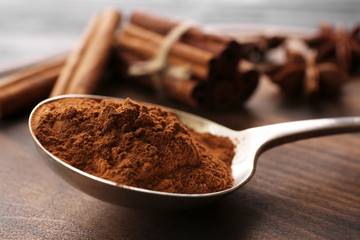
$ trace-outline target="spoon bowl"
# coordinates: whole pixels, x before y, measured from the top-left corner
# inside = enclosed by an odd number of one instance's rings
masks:
[[[219,136],[226,136],[234,142],[235,146],[235,155],[232,164],[232,172],[234,180],[234,184],[232,188],[217,192],[202,194],[186,194],[172,193],[156,191],[118,184],[114,182],[97,177],[82,171],[64,162],[45,149],[36,137],[33,130],[32,120],[37,110],[43,105],[50,102],[65,98],[81,98],[102,99],[125,100],[123,99],[90,95],[64,95],[45,100],[38,104],[31,113],[29,119],[29,129],[34,142],[40,154],[51,169],[71,185],[84,192],[94,197],[104,201],[126,207],[145,209],[182,209],[202,206],[217,200],[238,189],[249,181],[255,172],[256,162],[261,153],[273,147],[298,140],[333,134],[360,131],[360,117],[352,117],[332,118],[300,121],[284,123],[252,128],[240,131],[235,131],[214,122],[198,116],[177,110],[164,107],[163,108],[175,113],[183,124],[201,133],[207,132]]]

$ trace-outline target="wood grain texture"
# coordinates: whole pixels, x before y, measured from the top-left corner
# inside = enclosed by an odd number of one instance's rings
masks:
[[[43,163],[32,142],[27,125],[28,112],[0,122],[0,239],[360,239],[360,133],[344,134],[301,141],[291,144],[281,146],[264,153],[259,159],[255,176],[248,184],[231,195],[210,206],[179,212],[159,212],[128,209],[102,202],[78,191],[59,178]],[[326,117],[334,117],[360,115],[360,79],[357,78],[347,84],[339,98],[332,101],[289,103],[283,99],[275,87],[265,80],[261,84],[244,109],[231,112],[214,113],[205,110],[189,108],[176,102],[160,100],[152,93],[117,82],[106,83],[98,93],[120,97],[131,97],[135,99],[177,108],[203,116],[237,130],[257,126],[287,121]],[[280,0],[275,2],[284,7],[275,9],[269,5],[242,9],[243,18],[251,21],[255,18],[253,13],[259,11],[274,22],[281,19],[270,17],[279,11],[284,11],[281,22],[290,19],[291,11],[286,13],[285,9],[298,9],[304,13],[322,9],[324,0],[315,5],[315,10],[300,4],[290,5]],[[40,9],[51,9],[42,1],[36,1],[33,8],[27,9],[19,3],[5,0],[0,5],[17,10],[11,14],[18,16],[36,8],[38,18],[52,19],[51,14]],[[333,0],[334,7],[326,6],[327,11],[323,16],[334,15],[336,19],[353,11],[358,1],[346,1],[349,5],[339,6]],[[223,6],[222,12],[212,18],[214,22],[221,21],[226,7],[232,6],[229,0],[222,5],[212,0],[205,8],[212,11]],[[79,11],[75,18],[84,22],[88,19],[84,16],[98,3],[94,1],[87,7]],[[171,9],[159,0],[152,2],[154,8]],[[8,51],[8,58],[16,56],[16,44],[8,44],[15,48]],[[188,9],[190,1],[183,1],[180,5],[181,9]],[[58,27],[66,29],[70,23],[65,21]],[[1,28],[11,37],[11,28]],[[45,31],[47,27],[39,24],[39,32]],[[201,10],[196,9],[182,15],[190,15]],[[44,35],[44,41],[53,40],[49,35]],[[71,7],[70,1],[64,1],[65,6]],[[69,14],[73,14],[77,11],[72,9]],[[173,6],[170,14],[176,12]],[[266,8],[272,10],[268,14]],[[0,20],[4,15],[0,13]],[[237,6],[241,3],[233,3]]]

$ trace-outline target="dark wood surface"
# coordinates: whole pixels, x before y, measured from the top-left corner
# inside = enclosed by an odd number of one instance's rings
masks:
[[[86,195],[70,186],[51,171],[41,159],[32,142],[27,125],[28,112],[0,122],[0,239],[360,239],[360,133],[344,134],[301,141],[275,148],[263,154],[258,161],[256,174],[248,184],[231,195],[212,205],[193,210],[161,212],[133,210],[105,203]],[[276,88],[264,80],[244,108],[235,111],[217,113],[187,107],[180,103],[158,99],[152,93],[119,83],[103,86],[99,94],[132,98],[177,108],[203,116],[237,130],[257,126],[287,121],[327,117],[360,115],[360,79],[353,79],[344,88],[339,98],[333,101],[290,103],[283,99]],[[278,1],[248,6],[239,12],[249,15],[236,18],[225,14],[236,10],[225,8],[244,6],[236,3],[210,1],[202,11],[190,9],[190,1],[181,1],[178,16],[195,17],[195,12],[203,12],[198,18],[207,23],[237,23],[248,22],[281,24],[283,22],[301,25],[297,17],[291,18],[291,13],[298,8],[300,13],[313,17],[304,21],[304,26],[315,26],[321,17],[355,23],[354,7],[358,6],[357,1],[346,1],[339,7],[340,2],[332,1],[333,8],[321,1],[314,5],[314,9],[298,3],[291,5]],[[45,32],[50,27],[44,23],[36,25],[35,17],[31,17],[38,29],[29,23],[30,30],[21,32],[21,36],[27,36],[33,40],[39,38],[43,41],[31,43],[36,47],[24,53],[17,52],[18,46],[16,40],[20,41],[12,23],[0,22],[0,30],[4,30],[6,38],[0,38],[1,60],[4,66],[9,66],[9,59],[22,60],[44,50],[43,43],[52,42],[53,46],[59,46],[64,43],[63,39],[76,39],[76,31],[86,21],[88,12],[102,5],[96,1],[77,11],[71,7],[73,1],[64,1],[64,6],[57,8],[46,5],[46,1],[34,1],[34,11],[42,20],[55,18],[43,9],[51,9],[60,16],[69,8],[69,18],[76,19],[75,26],[68,27],[70,20],[59,21],[59,34],[64,37],[56,40],[55,31]],[[10,0],[2,2],[1,11],[9,16],[14,13],[17,17],[27,13],[26,3],[20,4]],[[153,1],[154,9],[174,14],[174,6],[164,5],[162,1]],[[313,13],[319,13],[323,5],[326,11],[315,18]],[[217,16],[205,13],[214,12],[216,8],[221,8]],[[253,13],[268,17],[260,20]],[[8,14],[4,7],[15,11]],[[131,3],[123,7],[130,9]],[[274,10],[274,6],[284,6]],[[1,13],[0,18],[6,18]]]

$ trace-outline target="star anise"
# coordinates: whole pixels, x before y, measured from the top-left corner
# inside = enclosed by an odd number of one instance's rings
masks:
[[[330,25],[324,22],[320,27],[319,32],[316,36],[305,40],[309,47],[317,50],[318,52],[316,59],[317,62],[332,62],[336,63],[342,67],[350,73],[354,72],[360,68],[360,25],[358,25],[349,30],[346,29],[345,25],[339,24],[335,29]]]
[[[347,74],[343,69],[333,62],[325,62],[319,63],[315,61],[316,55],[314,51],[311,51],[307,54],[294,51],[286,50],[286,60],[283,64],[279,64],[275,66],[271,66],[266,72],[269,77],[270,77],[271,81],[279,85],[281,89],[286,96],[291,98],[308,97],[312,97],[316,96],[321,97],[330,97],[336,95],[348,78]]]

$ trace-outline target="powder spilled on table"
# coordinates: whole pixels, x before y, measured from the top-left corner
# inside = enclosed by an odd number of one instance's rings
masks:
[[[120,184],[153,190],[177,193],[206,193],[224,190],[233,186],[233,180],[231,172],[231,163],[234,156],[234,145],[230,139],[212,135],[208,133],[198,133],[184,126],[174,114],[161,108],[149,106],[127,99],[123,102],[114,100],[103,100],[80,98],[67,98],[53,101],[45,104],[38,109],[32,120],[32,124],[36,137],[46,149],[61,160],[85,172]]]

